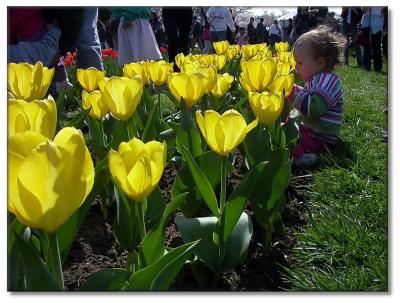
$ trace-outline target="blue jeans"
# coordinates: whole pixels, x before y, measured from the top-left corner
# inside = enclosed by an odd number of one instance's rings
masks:
[[[362,61],[363,61],[362,54],[361,46],[355,43],[357,30],[357,25],[352,25],[354,24],[344,22],[343,25],[343,33],[347,40],[347,45],[344,56],[345,58],[345,63],[348,64],[348,61],[349,51],[351,47],[356,49],[355,50],[357,59],[357,64],[358,68],[363,66]]]
[[[103,70],[103,63],[101,57],[101,48],[97,28],[98,12],[98,8],[94,7],[89,7],[84,9],[82,26],[76,43],[77,51],[77,68],[85,68],[94,67],[99,70]]]
[[[225,41],[227,38],[226,33],[227,33],[226,29],[225,31],[210,31],[210,34],[211,42]]]

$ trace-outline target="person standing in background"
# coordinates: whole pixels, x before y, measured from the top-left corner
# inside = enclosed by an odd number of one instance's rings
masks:
[[[183,7],[179,8],[169,7],[168,8],[164,7],[162,10],[162,17],[166,33],[168,46],[168,53],[170,62],[175,62],[175,56],[180,53],[187,55],[189,52],[189,36],[191,28],[193,12],[191,7]],[[174,71],[179,73],[179,67],[174,63]]]
[[[256,34],[256,42],[259,43],[263,43],[265,42],[264,37],[265,39],[265,34],[266,28],[263,22],[264,22],[264,19],[262,18],[260,18],[258,25],[257,23]]]
[[[119,53],[118,60],[118,64],[122,65],[137,61],[148,60],[160,60],[162,57],[154,34],[149,21],[151,13],[151,9],[148,7],[120,7],[118,8],[113,8],[112,12],[113,16],[120,18],[120,21],[118,29],[118,47]]]
[[[210,31],[211,43],[219,41],[223,41],[227,40],[227,27],[229,27],[232,33],[235,32],[234,22],[231,14],[228,8],[223,6],[216,6],[214,7],[210,7],[206,14],[210,24]]]
[[[197,17],[198,16],[193,16],[193,20],[192,27],[190,34],[191,42],[191,48],[194,48],[196,45],[196,43],[201,51],[203,50],[202,35],[202,26],[200,22]]]
[[[349,53],[350,48],[355,48],[356,55],[357,61],[357,66],[362,68],[362,53],[361,46],[355,43],[358,23],[361,21],[362,13],[361,7],[343,7],[342,10],[341,17],[343,21],[342,25],[343,27],[343,34],[346,38],[348,43],[344,54],[345,58],[345,64],[348,65],[349,63],[348,59]]]
[[[278,21],[276,20],[274,20],[271,26],[269,31],[270,37],[270,44],[274,46],[276,42],[281,42],[281,39],[282,29],[278,23]]]
[[[363,65],[365,69],[369,71],[371,68],[371,52],[373,59],[373,66],[375,71],[381,71],[382,67],[382,54],[381,49],[383,26],[383,20],[384,22],[383,13],[383,7],[368,7],[363,9],[364,14],[363,15],[360,23],[362,28],[370,27],[371,33],[371,44],[364,47],[363,58]]]
[[[247,26],[247,34],[249,38],[249,44],[255,44],[256,42],[256,31],[254,25],[253,26],[254,18],[252,17],[250,17],[250,21]]]

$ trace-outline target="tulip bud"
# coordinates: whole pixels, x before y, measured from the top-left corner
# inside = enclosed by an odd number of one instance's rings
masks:
[[[55,101],[50,95],[49,98],[42,100],[33,100],[31,103],[20,99],[14,100],[10,100],[7,102],[8,106],[8,133],[10,138],[13,134],[30,130],[36,132],[50,139],[54,137],[57,119],[57,113]]]
[[[157,185],[162,175],[166,163],[167,147],[165,142],[161,143],[156,141],[152,141],[145,143],[136,138],[126,142],[122,142],[119,146],[117,151],[111,149],[108,156],[109,166],[111,174],[118,185],[124,192],[127,196],[137,202],[142,202],[154,189]]]
[[[145,62],[131,62],[133,63],[126,64],[124,65],[123,70],[123,75],[128,78],[134,78],[135,76],[139,76],[142,80],[142,81],[145,85],[148,81],[148,77],[147,73],[146,64]]]
[[[105,76],[105,71],[101,71],[93,67],[90,67],[86,69],[78,69],[77,72],[77,78],[79,83],[83,89],[84,90],[90,92],[94,90],[98,89],[98,82],[99,80],[104,78]]]
[[[249,102],[251,107],[254,114],[262,124],[269,126],[269,125],[273,125],[281,113],[283,108],[284,102],[283,95],[281,94],[265,92],[261,93],[253,92],[249,92]]]
[[[30,227],[42,229],[47,232],[53,233],[79,208],[93,187],[95,173],[92,161],[81,131],[68,127],[61,130],[52,141],[39,134],[29,131],[13,135],[9,140],[9,148],[8,152],[9,164],[8,176],[9,192],[8,208],[10,212],[14,213],[20,222]]]
[[[235,110],[232,109],[225,112],[221,115],[217,112],[210,110],[205,111],[204,118],[199,110],[196,113],[196,119],[201,132],[209,147],[215,152],[220,155],[225,156],[235,149],[245,138],[246,134],[258,125],[258,119],[255,120],[248,125],[247,125],[245,120],[241,114]]]
[[[222,74],[224,75],[219,75],[218,73],[217,80],[217,81],[211,92],[213,96],[220,98],[225,95],[228,90],[229,90],[234,79],[235,78],[227,73]]]
[[[82,105],[84,109],[92,108],[90,109],[89,115],[94,118],[98,120],[101,120],[108,111],[107,107],[102,100],[102,96],[100,91],[99,90],[95,90],[89,93],[85,91],[82,91]]]
[[[50,69],[42,66],[44,65],[40,62],[38,62],[34,65],[26,63],[8,63],[8,75],[7,84],[9,92],[17,99],[21,99],[26,101],[39,100],[43,98],[47,92],[52,80],[54,73],[54,68]]]
[[[213,47],[216,53],[216,54],[220,55],[224,55],[226,52],[229,46],[229,42],[227,41],[220,41],[218,42],[213,42]]]
[[[173,63],[168,63],[162,60],[158,61],[152,61],[146,62],[146,65],[147,73],[151,82],[155,85],[159,86],[165,83],[169,74],[173,72]]]
[[[140,102],[143,91],[143,85],[141,79],[137,78],[131,79],[124,77],[112,77],[107,80],[103,80],[99,83],[99,87],[102,95],[102,100],[113,116],[122,121],[126,121],[132,116],[135,111],[138,104]]]
[[[242,86],[245,90],[249,92],[251,91],[255,92],[256,91],[260,92],[266,89],[270,83],[275,77],[276,71],[277,71],[275,62],[271,59],[260,60],[258,59],[252,59],[248,61],[244,61],[241,63],[242,71],[239,79]]]
[[[189,108],[199,101],[206,91],[208,82],[206,78],[202,74],[198,73],[191,74],[181,73],[174,73],[169,76],[167,81],[168,87],[171,93],[179,104],[182,98],[186,104]]]

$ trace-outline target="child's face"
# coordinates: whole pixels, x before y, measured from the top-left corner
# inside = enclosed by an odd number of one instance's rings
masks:
[[[312,51],[311,47],[307,45],[302,45],[295,48],[293,51],[294,58],[296,62],[296,69],[301,79],[305,82],[309,81],[311,77],[324,71],[324,62],[323,58],[315,58]]]

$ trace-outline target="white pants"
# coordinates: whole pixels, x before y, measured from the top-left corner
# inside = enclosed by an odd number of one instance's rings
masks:
[[[124,22],[124,18],[121,18],[118,29],[118,47],[119,53],[118,60],[118,64],[122,65],[133,62],[145,60],[160,60],[162,57],[154,33],[148,20],[144,19],[137,19],[131,22],[131,25],[125,29],[122,26]]]

